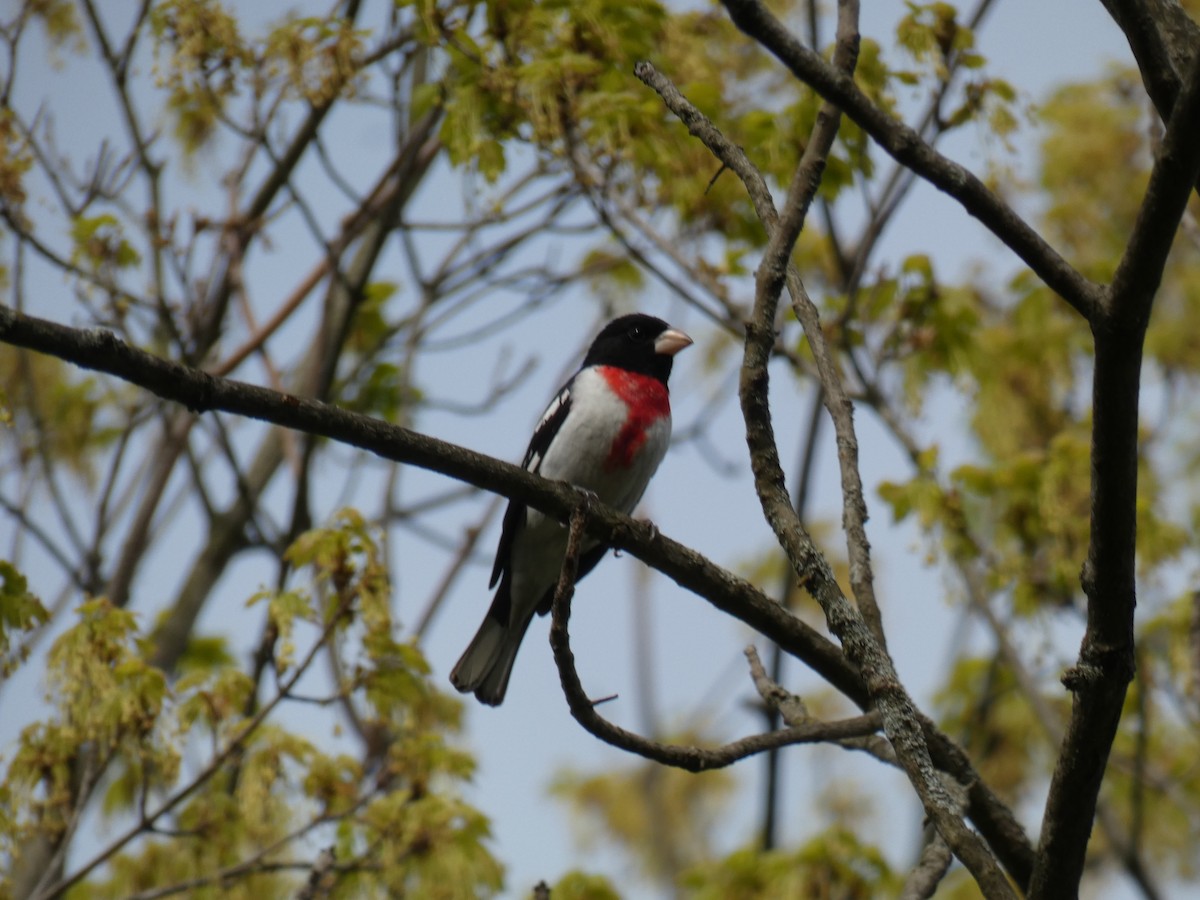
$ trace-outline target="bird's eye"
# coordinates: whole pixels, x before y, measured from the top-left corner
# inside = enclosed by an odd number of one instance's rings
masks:
[[[633,340],[638,341],[644,340],[646,336],[645,328],[639,325],[634,325],[629,331],[629,335]]]

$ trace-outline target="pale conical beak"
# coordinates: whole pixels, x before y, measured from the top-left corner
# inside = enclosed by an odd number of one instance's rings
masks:
[[[673,329],[667,329],[654,340],[654,349],[656,353],[670,356],[674,355],[693,344],[693,340],[684,332]]]

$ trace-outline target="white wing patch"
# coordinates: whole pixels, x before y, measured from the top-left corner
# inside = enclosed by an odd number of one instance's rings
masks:
[[[571,402],[571,381],[560,390],[560,391],[541,416],[535,428],[523,465],[526,470],[535,473],[539,471],[544,454],[553,438],[553,434],[561,425],[561,418],[565,409]]]

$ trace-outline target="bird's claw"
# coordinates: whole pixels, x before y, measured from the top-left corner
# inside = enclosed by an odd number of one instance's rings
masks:
[[[578,505],[580,510],[585,513],[590,511],[594,507],[600,505],[600,499],[597,493],[589,489],[573,485],[579,501]]]
[[[660,533],[658,528],[652,520],[645,518],[639,518],[634,521],[648,530],[648,539],[654,541],[659,537]],[[613,551],[614,557],[619,557],[623,554],[619,548]]]
[[[647,518],[636,520],[647,529],[649,533],[649,539],[652,541],[657,540],[660,535],[660,532],[656,524],[651,520]]]

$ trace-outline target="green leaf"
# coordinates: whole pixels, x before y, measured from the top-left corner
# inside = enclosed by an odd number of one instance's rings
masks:
[[[131,268],[141,263],[141,254],[123,237],[123,225],[114,215],[105,213],[94,217],[77,217],[72,221],[71,236],[74,243],[73,259],[77,262],[114,266],[118,268]]]
[[[0,560],[0,674],[7,676],[25,658],[26,650],[22,648],[20,657],[16,659],[9,657],[13,632],[27,632],[49,621],[49,613],[36,595],[29,591],[27,579],[8,561]]]
[[[550,894],[553,900],[620,900],[620,894],[606,877],[596,875],[592,875],[577,871],[572,871],[563,876],[554,886]]]

